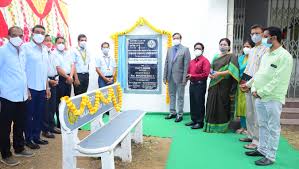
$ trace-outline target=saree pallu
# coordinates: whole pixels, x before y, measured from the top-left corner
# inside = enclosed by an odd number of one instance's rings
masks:
[[[207,110],[205,120],[204,132],[226,132],[228,129],[228,125],[230,121],[234,116],[235,109],[234,106],[235,105],[234,100],[238,83],[240,78],[239,77],[238,58],[230,54],[226,55],[221,57],[218,55],[215,56],[212,62],[212,66],[213,70],[218,71],[224,71],[228,70],[229,74],[225,76],[220,76],[214,79],[211,79],[208,91],[207,105]]]
[[[246,115],[246,100],[245,93],[241,91],[239,85],[238,86],[236,96],[235,105],[236,107],[235,112],[235,116],[238,117],[245,117]],[[238,61],[240,74],[240,80],[242,77],[243,73],[245,70],[247,64],[248,56],[242,55],[238,57]],[[242,127],[244,127],[243,125]]]

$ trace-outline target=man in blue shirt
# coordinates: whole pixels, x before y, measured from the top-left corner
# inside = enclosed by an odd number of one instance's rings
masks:
[[[74,79],[74,94],[77,95],[87,92],[88,87],[89,83],[89,71],[90,57],[88,52],[86,48],[87,37],[83,34],[80,34],[78,37],[78,47],[77,47],[72,51],[72,55],[75,66]]]
[[[101,48],[103,55],[100,56],[96,58],[96,72],[97,72],[99,76],[98,80],[98,84],[99,88],[100,88],[113,84],[114,82],[115,73],[116,69],[116,65],[115,61],[113,57],[109,55],[110,44],[108,42],[104,42],[101,44]]]
[[[70,53],[65,47],[65,39],[62,37],[57,37],[55,40],[55,44],[56,48],[53,52],[52,55],[56,58],[58,62],[57,66],[56,66],[59,77],[59,81],[57,89],[57,97],[56,112],[56,116],[59,117],[59,106],[61,97],[67,96],[71,96],[72,85],[73,81],[73,77],[75,69],[73,59]],[[60,128],[60,122],[58,117],[57,122],[57,128]]]
[[[41,130],[42,128],[43,116],[45,112],[45,107],[46,99],[50,99],[50,88],[48,88],[48,54],[47,47],[42,44],[44,40],[45,36],[45,28],[40,25],[36,25],[32,30],[32,40],[26,44],[22,45],[22,49],[26,58],[25,69],[28,82],[28,87],[31,95],[31,99],[28,103],[27,111],[25,135],[26,145],[27,146],[32,149],[38,149],[40,148],[39,144],[43,145],[48,144],[48,141],[40,139]]]
[[[28,98],[28,93],[26,76],[25,71],[25,58],[20,48],[23,42],[23,30],[20,28],[15,26],[10,28],[8,32],[8,36],[9,42],[0,48],[0,99],[1,103],[0,118],[0,149],[2,157],[1,163],[2,162],[7,165],[12,166],[18,165],[20,162],[13,158],[10,149],[11,148],[10,139],[11,125],[13,121],[13,147],[15,151],[15,156],[32,157],[34,154],[28,151],[24,148],[24,139],[23,132],[25,128],[26,108],[26,101]]]

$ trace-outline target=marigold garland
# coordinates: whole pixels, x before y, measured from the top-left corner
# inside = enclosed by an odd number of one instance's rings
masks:
[[[79,108],[78,110],[75,105],[68,96],[65,96],[60,99],[64,101],[65,101],[68,108],[68,119],[71,125],[72,124],[73,124],[79,119],[77,118],[83,114],[86,107],[87,106],[90,115],[94,114],[99,110],[100,106],[100,102],[104,103],[105,105],[110,103],[112,102],[114,107],[117,112],[121,112],[120,111],[122,104],[122,90],[119,84],[118,84],[116,89],[117,91],[117,100],[113,89],[114,88],[110,87],[108,89],[108,95],[106,99],[104,95],[100,90],[99,92],[99,90],[95,92],[95,96],[94,105],[92,105],[91,101],[87,95],[82,96],[81,101]],[[117,102],[118,99],[118,104]]]

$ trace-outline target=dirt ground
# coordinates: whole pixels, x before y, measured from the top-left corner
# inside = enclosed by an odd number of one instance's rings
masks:
[[[125,163],[118,159],[117,157],[115,161],[116,165],[116,169],[164,169],[170,148],[171,140],[170,138],[144,137],[144,144],[132,144],[133,151],[132,158],[133,158],[131,163]],[[36,155],[32,158],[19,158],[21,164],[15,167],[6,167],[4,164],[0,163],[0,169],[11,169],[9,168],[18,169],[61,169],[61,136],[56,134],[56,139],[48,139],[50,143],[46,146],[42,146],[40,150],[34,151]],[[294,126],[282,125],[282,134],[288,141],[293,147],[299,150],[299,126]],[[100,160],[93,158],[78,158],[77,164],[79,168],[90,169],[100,169]],[[84,131],[80,131],[80,137],[84,137],[88,132]]]
[[[118,158],[115,159],[116,169],[164,169],[169,151],[171,140],[170,138],[144,137],[144,141],[143,144],[132,144],[132,163],[124,163]],[[22,162],[18,166],[12,167],[8,167],[1,163],[0,164],[0,169],[55,169],[62,169],[61,136],[57,134],[55,139],[49,139],[49,145],[43,146],[38,150],[34,150],[35,154],[34,158],[17,158]],[[83,169],[100,169],[101,165],[100,160],[95,158],[81,157],[77,159],[77,167]],[[80,138],[89,132],[84,131],[80,131]]]
[[[299,150],[299,125],[284,125],[283,124],[281,133],[295,149]]]

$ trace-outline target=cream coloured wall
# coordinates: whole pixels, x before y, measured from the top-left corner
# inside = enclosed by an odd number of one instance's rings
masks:
[[[151,24],[158,28],[167,30],[173,32],[179,32],[183,35],[182,44],[190,48],[191,55],[193,52],[193,45],[197,42],[202,42],[205,46],[205,51],[204,55],[211,60],[214,54],[218,52],[218,43],[220,39],[226,36],[227,32],[227,0],[191,0],[187,1],[171,0],[153,0],[149,1],[133,0],[129,0],[125,1],[119,0],[99,1],[95,0],[73,0],[68,2],[70,9],[69,17],[70,19],[70,30],[73,42],[73,46],[77,44],[77,35],[83,33],[87,35],[88,39],[88,48],[93,58],[101,54],[100,48],[100,44],[105,41],[111,42],[111,50],[110,54],[113,55],[113,45],[110,35],[114,33],[128,29],[134,24],[139,17],[143,17],[148,20]],[[165,87],[163,84],[162,89],[162,94],[124,94],[123,109],[142,109],[146,111],[157,112],[168,112],[168,105],[165,104]],[[90,68],[90,83],[89,90],[97,89],[97,76],[93,61]],[[153,32],[147,28],[139,28],[130,34],[152,34]],[[189,112],[189,101],[188,86],[187,84],[185,95],[185,111]],[[166,38],[163,38],[162,52],[163,68],[166,54]]]

